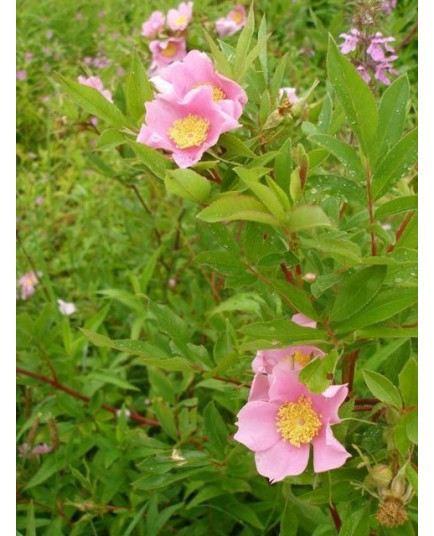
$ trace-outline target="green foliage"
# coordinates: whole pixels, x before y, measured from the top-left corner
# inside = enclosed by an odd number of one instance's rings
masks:
[[[375,79],[368,86],[334,41],[355,16],[354,5],[337,2],[287,2],[258,0],[251,5],[244,29],[230,36],[217,36],[213,24],[234,6],[214,1],[194,1],[193,19],[186,33],[187,47],[208,53],[219,73],[238,82],[249,96],[237,129],[223,135],[193,168],[178,169],[169,155],[135,141],[145,119],[145,104],[156,96],[148,73],[152,58],[139,26],[155,11],[177,7],[174,2],[104,3],[105,14],[95,2],[79,5],[29,0],[18,9],[17,69],[26,68],[28,79],[17,82],[18,278],[31,271],[42,272],[32,297],[17,300],[18,387],[17,535],[54,536],[242,535],[320,536],[416,533],[417,453],[417,186],[416,45],[407,39],[416,16],[416,2],[401,2],[390,17],[376,13],[375,28],[403,43],[396,65],[401,74],[387,88]],[[306,471],[271,485],[256,471],[254,454],[235,440],[237,414],[248,399],[255,351],[313,344],[327,355],[309,361],[298,376],[312,393],[321,393],[332,384],[348,384],[349,396],[339,409],[340,423],[332,426],[333,433],[351,455],[343,467],[316,475],[311,457]],[[397,529],[380,528],[375,515],[381,490],[369,483],[369,467],[384,463],[404,480],[409,521]],[[113,95],[113,104],[94,89],[74,82],[79,74],[100,76]],[[287,108],[278,90],[294,85],[300,100]],[[303,313],[318,324],[314,329],[292,322],[293,314]],[[75,303],[78,311],[69,316],[60,313],[57,299]],[[100,70],[92,61],[105,57],[110,61]]]

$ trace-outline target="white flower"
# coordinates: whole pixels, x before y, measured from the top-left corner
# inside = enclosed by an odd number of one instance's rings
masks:
[[[70,315],[74,314],[77,310],[75,304],[73,303],[67,303],[60,299],[57,300],[57,301],[59,308],[60,313],[64,315]]]

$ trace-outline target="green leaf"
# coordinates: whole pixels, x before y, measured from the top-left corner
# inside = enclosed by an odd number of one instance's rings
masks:
[[[416,361],[414,358],[410,358],[404,366],[399,375],[399,387],[404,403],[405,407],[409,407],[414,406],[418,404],[418,366]]]
[[[214,452],[221,454],[223,453],[228,443],[228,432],[224,421],[220,414],[215,406],[214,402],[210,401],[207,405],[204,410],[203,414],[204,432],[208,439],[209,446],[211,447]]]
[[[154,97],[154,93],[149,81],[147,73],[142,63],[138,53],[133,52],[130,69],[127,80],[126,91],[127,110],[129,115],[130,116],[137,121],[143,116],[145,112],[144,103],[153,99]]]
[[[154,398],[152,405],[153,409],[163,429],[170,437],[176,441],[178,438],[178,433],[176,427],[175,419],[173,411],[163,400],[162,398]]]
[[[226,57],[205,29],[203,29],[204,35],[216,64],[216,68],[219,73],[229,78],[233,79],[233,69],[231,65]]]
[[[198,505],[215,497],[223,495],[227,493],[221,486],[215,485],[208,485],[199,490],[199,491],[186,507],[186,511]]]
[[[418,206],[418,195],[410,195],[408,196],[401,196],[386,202],[378,208],[375,212],[375,220],[383,220],[393,215],[399,214],[408,211],[417,210]]]
[[[372,176],[372,193],[374,200],[378,199],[390,190],[397,182],[410,173],[412,167],[415,163],[417,159],[418,145],[418,133],[416,128],[406,135],[391,148],[389,152],[385,154],[383,158],[379,160]]]
[[[242,327],[240,331],[244,334],[255,339],[262,339],[270,342],[270,346],[279,347],[290,345],[305,344],[330,343],[329,338],[324,330],[317,328],[316,329],[301,327],[287,319],[278,319],[267,322],[256,322]]]
[[[417,496],[418,492],[418,474],[411,464],[408,464],[405,470],[406,476],[409,482],[416,494]]]
[[[343,519],[343,523],[338,536],[368,536],[370,532],[369,513],[369,508],[368,506],[363,509],[359,510],[347,516]]]
[[[274,225],[278,225],[278,221],[270,214],[262,203],[251,197],[244,195],[236,195],[230,194],[230,195],[222,197],[212,203],[206,208],[199,213],[197,217],[202,220],[207,222],[234,221],[238,220],[253,221]]]
[[[113,374],[108,371],[102,372],[92,372],[87,376],[85,381],[95,381],[100,383],[104,385],[107,384],[111,384],[123,389],[137,391],[141,391],[137,387],[122,379],[117,375]]]
[[[311,392],[320,393],[327,389],[331,382],[331,377],[334,373],[337,364],[340,358],[340,354],[335,350],[333,350],[323,358],[317,358],[304,366],[299,375],[301,381],[308,387]]]
[[[276,67],[271,81],[270,88],[270,94],[273,99],[277,99],[279,90],[282,86],[287,64],[288,56],[287,52],[280,60]]]
[[[388,378],[376,372],[367,370],[363,370],[362,373],[365,381],[369,389],[373,395],[386,404],[401,409],[402,405],[401,397],[397,388]]]
[[[129,142],[138,158],[149,170],[152,173],[163,182],[168,170],[173,169],[173,162],[154,149],[152,148],[137,142]]]
[[[177,169],[179,170],[168,171],[165,181],[166,190],[170,193],[197,203],[200,203],[206,200],[211,190],[211,184],[206,178],[192,170],[188,169]]]
[[[290,232],[296,232],[317,227],[327,227],[331,226],[330,220],[324,212],[319,206],[311,206],[306,205],[302,206],[298,206],[293,209],[287,218],[287,222],[284,227]]]
[[[361,185],[351,180],[341,176],[329,175],[313,175],[308,178],[310,188],[323,192],[330,192],[335,197],[340,197],[343,201],[365,206],[366,202],[366,191]]]
[[[378,114],[374,98],[369,87],[348,59],[340,51],[330,35],[329,42],[327,61],[329,79],[337,95],[352,129],[359,140],[363,153],[367,156],[375,154],[376,150],[375,142],[378,122]]]
[[[237,81],[241,81],[243,72],[243,64],[247,57],[254,29],[254,15],[253,4],[252,2],[247,18],[246,23],[243,29],[239,35],[237,40],[237,44],[235,53],[234,68],[234,79]]]
[[[274,166],[274,173],[275,179],[277,183],[285,192],[289,191],[289,186],[292,168],[292,151],[291,138],[288,138],[284,143],[281,148],[279,154],[276,156]]]
[[[269,211],[272,214],[280,221],[282,221],[284,217],[284,208],[276,192],[269,187],[259,182],[253,170],[237,167],[234,170],[241,179],[257,197],[259,201],[263,203]]]
[[[395,315],[418,302],[418,295],[417,288],[402,288],[396,288],[386,289],[380,292],[371,302],[368,307],[355,316],[348,320],[341,323],[338,327],[338,332],[350,331],[383,321]]]
[[[100,150],[110,150],[120,145],[125,143],[126,141],[125,135],[120,132],[117,128],[110,128],[103,131],[99,137],[97,141],[96,148]]]
[[[249,51],[247,55],[244,59],[240,72],[238,75],[238,82],[242,82],[245,77],[247,71],[258,56],[260,56],[262,51],[266,52],[267,36],[264,32],[258,31],[258,41],[254,47]],[[261,29],[262,23],[265,19],[265,14],[261,22],[260,31]]]
[[[386,276],[387,270],[386,266],[379,265],[366,268],[355,272],[345,279],[339,289],[329,317],[333,321],[342,321],[354,316],[360,311],[366,307],[380,290]]]
[[[87,338],[95,345],[99,347],[110,347],[112,346],[112,342],[110,338],[106,336],[100,334],[94,331],[87,329],[83,328],[79,328]]]
[[[359,246],[355,243],[349,240],[323,237],[318,237],[314,239],[309,239],[301,238],[300,242],[304,248],[311,248],[319,250],[328,257],[336,257],[358,261],[360,261],[361,252]]]
[[[299,524],[297,514],[295,508],[293,504],[290,500],[286,500],[286,501],[280,520],[280,529],[279,536],[297,536],[298,532]]]
[[[308,293],[302,289],[295,286],[286,281],[274,279],[272,280],[272,286],[277,289],[280,294],[286,296],[296,310],[313,319],[318,319],[318,314],[313,306]]]
[[[382,155],[388,152],[390,148],[398,142],[402,134],[404,128],[410,91],[409,83],[407,76],[401,76],[392,82],[392,83],[385,91],[382,96],[379,107],[379,117],[377,137],[378,154]]]
[[[406,431],[408,439],[413,443],[417,445],[418,443],[418,411],[415,409],[405,415],[406,425]]]
[[[364,180],[365,176],[365,172],[361,162],[354,148],[350,145],[334,138],[334,137],[323,134],[316,134],[309,137],[309,140],[323,147],[329,151],[344,165],[349,177],[359,180]]]
[[[219,138],[219,144],[227,149],[227,153],[225,153],[225,158],[243,156],[243,157],[252,158],[256,159],[257,155],[238,137],[232,134],[226,133]]]
[[[30,500],[30,501],[27,512],[26,527],[26,536],[37,536],[36,529],[35,521],[34,510],[33,500]]]
[[[112,126],[118,128],[131,126],[131,123],[125,115],[112,103],[107,100],[100,92],[95,89],[73,81],[60,77],[60,81],[63,88],[70,98],[74,101],[87,112],[98,117]]]

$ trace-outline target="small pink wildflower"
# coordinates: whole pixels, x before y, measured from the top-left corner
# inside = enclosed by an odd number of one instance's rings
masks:
[[[390,15],[397,4],[397,0],[382,0],[381,5],[381,9],[384,15]]]
[[[43,204],[44,200],[44,197],[40,196],[39,196],[35,198],[35,204],[39,206]]]
[[[26,70],[17,70],[16,72],[16,76],[17,80],[22,81],[23,81],[27,78],[27,74]]]
[[[203,86],[211,87],[214,104],[218,107],[225,113],[236,119],[240,117],[247,100],[247,96],[242,87],[235,82],[218,73],[214,68],[210,58],[204,53],[197,50],[191,50],[180,63],[179,61],[173,63],[168,67],[162,70],[157,77],[152,78],[151,80],[160,92],[164,95],[175,93],[181,100],[193,89]]]
[[[103,88],[103,83],[101,79],[97,77],[93,76],[86,78],[80,75],[78,78],[79,83],[95,89],[105,97],[108,101],[113,102],[112,95],[110,91]]]
[[[125,75],[125,69],[123,67],[119,66],[116,71],[117,76],[122,77]]]
[[[25,62],[31,62],[33,60],[34,56],[35,55],[31,52],[27,52],[24,54],[24,58]]]
[[[347,396],[348,390],[347,385],[333,385],[320,394],[311,393],[307,387],[298,380],[298,372],[291,369],[288,362],[280,362],[274,369],[270,377],[265,376],[260,380],[261,384],[255,387],[254,399],[250,399],[238,414],[238,430],[234,436],[235,440],[243,444],[255,453],[255,461],[258,472],[269,479],[272,483],[280,481],[287,477],[301,474],[307,467],[311,444],[313,448],[313,468],[316,473],[327,471],[342,466],[350,455],[333,435],[331,425],[340,422],[338,409]]]
[[[155,40],[150,42],[149,48],[152,53],[152,64],[150,70],[150,74],[153,75],[159,74],[162,68],[166,67],[172,63],[183,59],[187,55],[185,38],[181,37],[176,38],[172,37],[164,41]]]
[[[46,38],[47,40],[51,40],[54,34],[55,33],[51,30],[48,30],[46,33]]]
[[[291,87],[284,87],[279,89],[278,96],[280,102],[285,95],[291,104],[295,104],[301,100],[296,94],[296,89]]]
[[[154,11],[149,18],[142,24],[142,28],[141,35],[148,38],[152,38],[153,37],[163,30],[165,23],[165,15],[160,11]]]
[[[232,35],[240,30],[245,26],[246,22],[246,11],[243,5],[239,5],[232,9],[226,17],[219,18],[215,23],[216,32],[223,37]]]
[[[370,43],[367,49],[367,54],[369,54],[374,61],[378,62],[382,62],[385,58],[385,50],[388,52],[394,52],[394,48],[387,43],[395,41],[395,37],[383,37],[382,33],[378,32],[373,36],[371,38]]]
[[[36,446],[32,448],[28,443],[24,442],[18,448],[19,456],[23,458],[31,458],[38,455],[46,454],[52,451],[53,449],[52,447],[46,444],[41,444]]]
[[[103,10],[100,10],[98,13],[98,17],[100,18],[104,18],[106,14],[107,13]]]
[[[26,300],[32,296],[35,292],[37,286],[39,282],[39,278],[42,276],[42,272],[38,272],[36,275],[34,272],[29,272],[22,276],[18,281],[18,285],[21,289],[21,296],[20,296],[22,300]]]
[[[173,31],[181,31],[186,29],[192,18],[193,2],[189,1],[190,2],[181,2],[177,9],[169,9],[167,16],[167,23],[169,28]]]
[[[361,34],[359,30],[354,28],[350,30],[349,34],[343,33],[338,36],[346,40],[341,44],[339,46],[343,54],[347,54],[350,52],[354,51],[361,40]]]
[[[206,150],[216,144],[221,134],[240,126],[234,118],[227,115],[214,105],[211,87],[201,86],[190,91],[181,102],[176,95],[165,95],[145,104],[146,110],[145,124],[141,128],[137,141],[156,149],[161,149],[171,152],[174,160],[180,168],[186,168],[192,166],[200,160]]]
[[[74,314],[77,310],[75,304],[66,302],[60,299],[57,300],[59,310],[62,315],[68,316]]]

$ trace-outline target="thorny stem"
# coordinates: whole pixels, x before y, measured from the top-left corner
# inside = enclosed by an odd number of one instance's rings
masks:
[[[373,208],[373,202],[371,188],[371,172],[370,167],[368,161],[366,164],[366,181],[368,201],[368,206],[369,220],[371,227],[370,233],[371,239],[371,252],[372,256],[377,256],[377,247],[375,233],[372,227],[375,222]]]
[[[20,367],[16,367],[17,373],[31,377],[37,380],[50,385],[56,389],[64,392],[82,401],[86,404],[90,403],[90,398],[80,393],[61,383],[56,379],[52,379]],[[160,426],[159,420],[149,419],[142,416],[135,411],[131,411],[130,416],[131,419],[142,424],[153,426]],[[119,410],[111,406],[102,403],[101,408],[113,414],[113,415],[118,416]]]
[[[414,212],[409,212],[404,219],[396,232],[395,237],[395,243],[389,246],[387,250],[387,253],[391,253],[393,251],[406,228],[412,218],[414,214]]]

